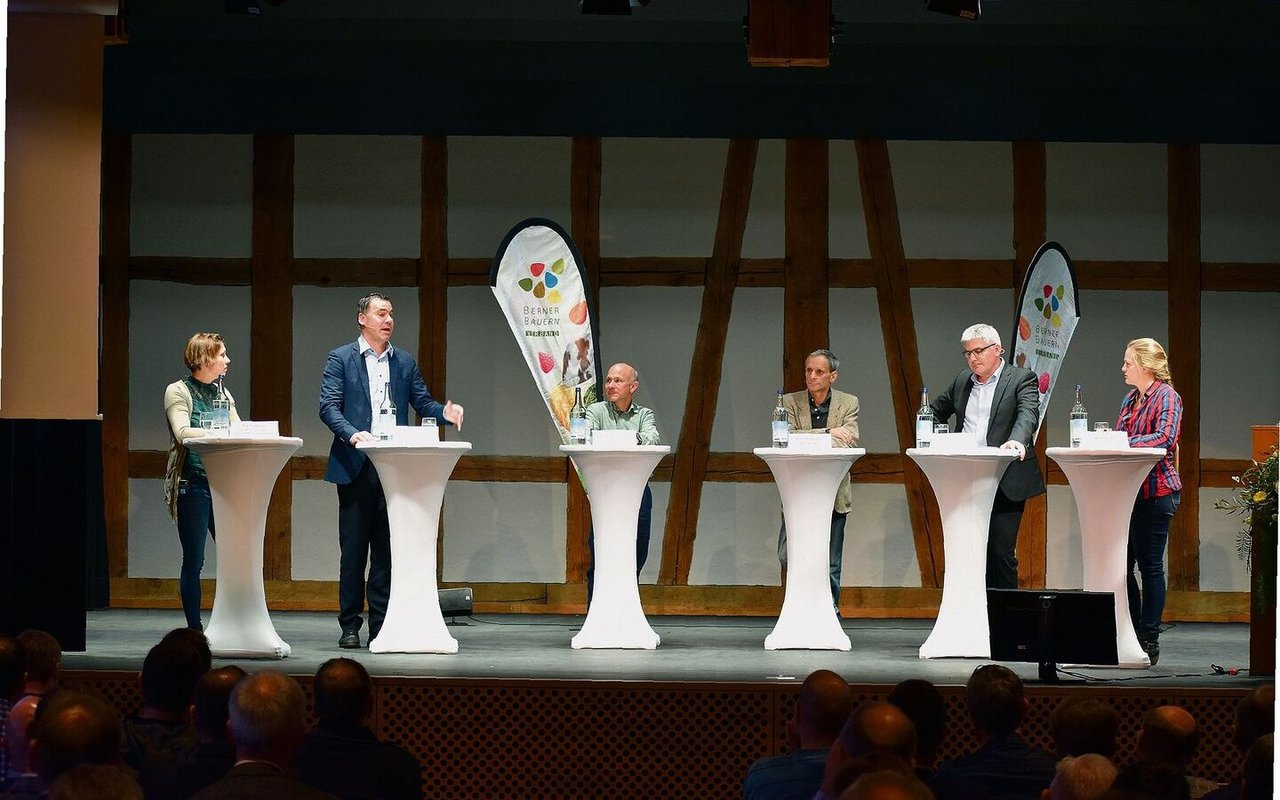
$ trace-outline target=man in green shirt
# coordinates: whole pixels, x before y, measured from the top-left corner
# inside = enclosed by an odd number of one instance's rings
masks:
[[[588,424],[592,430],[635,430],[639,445],[656,445],[661,442],[653,410],[635,404],[632,399],[639,386],[638,371],[627,363],[616,363],[609,368],[604,383],[605,400],[591,404],[586,411]],[[646,485],[640,504],[637,524],[636,551],[637,575],[646,562],[650,538],[650,526],[652,506],[651,489]],[[594,530],[588,538],[592,561],[588,571],[588,603],[593,593],[594,581]]]

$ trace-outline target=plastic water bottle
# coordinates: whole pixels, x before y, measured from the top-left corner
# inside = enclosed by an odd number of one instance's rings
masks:
[[[582,401],[582,391],[580,386],[575,388],[575,401],[570,411],[570,440],[572,445],[586,445],[589,427],[585,407]]]
[[[929,404],[927,387],[923,387],[921,391],[921,403],[916,414],[916,448],[929,448],[934,428],[934,418],[932,410]]]
[[[772,446],[776,448],[784,448],[788,447],[790,426],[787,412],[783,403],[783,389],[777,389],[776,405],[772,413]]]
[[[397,419],[397,410],[392,397],[391,384],[388,380],[385,385],[384,397],[383,397],[373,423],[375,430],[371,431],[380,441],[388,441],[392,438]]]
[[[1075,388],[1075,400],[1070,413],[1070,447],[1077,448],[1082,446],[1083,438],[1088,429],[1088,416],[1087,411],[1082,401],[1082,384],[1077,384]]]

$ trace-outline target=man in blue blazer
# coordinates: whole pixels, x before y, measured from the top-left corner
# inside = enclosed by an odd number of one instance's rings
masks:
[[[385,616],[391,583],[391,550],[386,501],[377,473],[367,455],[355,447],[357,443],[376,439],[371,433],[373,410],[380,406],[389,386],[396,410],[397,425],[407,425],[410,405],[423,417],[435,417],[440,424],[451,423],[462,429],[463,407],[448,401],[442,405],[431,397],[413,356],[389,345],[395,322],[390,297],[374,292],[360,299],[357,306],[358,339],[332,350],[326,358],[319,400],[319,417],[334,433],[324,480],[337,484],[339,503],[340,574],[339,579],[339,621],[342,631],[338,646],[348,649],[360,647],[359,632],[365,600],[365,568],[369,566],[367,586],[370,639],[377,636]]]
[[[1018,459],[1008,466],[1001,479],[993,502],[987,547],[987,586],[994,588],[1018,588],[1016,548],[1017,535],[1026,499],[1045,492],[1043,478],[1036,460],[1033,442],[1039,422],[1039,396],[1037,379],[1033,371],[1004,362],[999,333],[990,325],[977,323],[962,333],[962,345],[967,367],[958,374],[950,387],[938,394],[931,406],[936,422],[948,422],[953,415],[957,418],[957,430],[973,433],[985,445],[1017,450]]]

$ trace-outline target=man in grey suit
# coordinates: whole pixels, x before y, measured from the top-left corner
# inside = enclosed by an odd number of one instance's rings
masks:
[[[792,429],[801,432],[829,432],[836,447],[856,447],[859,441],[858,417],[859,402],[857,397],[831,388],[838,378],[839,359],[829,349],[818,349],[809,354],[805,362],[806,390],[785,394],[783,401]],[[838,489],[832,515],[829,546],[830,584],[834,605],[838,606],[845,524],[851,505],[850,477],[846,473]],[[779,533],[778,552],[781,565],[786,568],[786,529],[784,520]]]
[[[1001,478],[992,507],[987,548],[987,586],[993,588],[1018,588],[1016,548],[1017,534],[1026,499],[1045,492],[1043,479],[1036,460],[1033,442],[1039,422],[1039,395],[1036,375],[1032,371],[1005,362],[999,333],[989,324],[975,324],[965,330],[961,338],[967,367],[957,375],[952,385],[937,395],[930,407],[937,422],[948,422],[954,414],[960,431],[973,433],[980,443],[1016,450],[1018,459],[1009,465]]]

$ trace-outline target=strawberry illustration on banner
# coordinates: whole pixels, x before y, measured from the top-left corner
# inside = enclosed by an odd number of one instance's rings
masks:
[[[580,270],[581,258],[569,235],[557,224],[547,219],[526,219],[506,234],[491,265],[490,286],[507,320],[564,443],[569,441],[569,412],[574,402],[576,389],[581,387],[584,405],[600,400],[597,314],[591,301],[587,276]]]
[[[1046,242],[1038,250],[1027,272],[1018,301],[1014,330],[1014,364],[1033,370],[1037,374],[1040,399],[1039,420],[1043,421],[1062,361],[1080,317],[1078,296],[1073,265],[1065,250],[1057,242]]]

